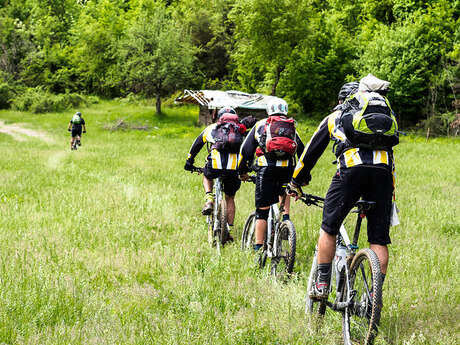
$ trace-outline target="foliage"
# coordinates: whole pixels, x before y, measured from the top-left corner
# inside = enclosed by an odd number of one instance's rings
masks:
[[[446,68],[446,63],[454,63],[454,61],[448,61],[446,56],[454,47],[454,33],[458,26],[458,22],[454,18],[453,9],[449,9],[448,2],[440,1],[436,6],[417,11],[405,21],[389,27],[381,24],[368,23],[361,34],[361,40],[369,43],[359,48],[359,59],[355,61],[356,70],[363,76],[371,72],[383,79],[389,80],[392,84],[392,91],[390,98],[401,118],[405,121],[413,123],[422,116],[425,117],[436,112],[426,106],[437,107],[437,100],[430,99],[435,91],[446,89],[445,80],[441,80],[440,76]],[[458,60],[454,65],[457,72],[459,67]]]
[[[5,83],[0,81],[0,109],[5,109],[9,108],[12,96],[13,96],[13,91],[11,87],[8,83]]]
[[[324,116],[336,104],[336,93],[344,82],[358,79],[370,72],[393,83],[390,99],[404,126],[454,111],[452,104],[458,98],[454,86],[460,82],[460,2],[456,0],[389,0],[361,2],[350,0],[95,0],[2,0],[0,4],[0,79],[7,83],[30,88],[40,87],[54,94],[76,93],[93,94],[108,98],[122,97],[134,92],[145,98],[155,97],[158,103],[183,88],[236,89],[277,95],[288,99],[291,107],[305,114]]]
[[[86,106],[97,101],[91,97],[86,97],[76,93],[54,94],[48,92],[40,87],[36,88],[28,88],[19,93],[13,98],[11,100],[11,104],[13,109],[21,111],[29,111],[35,113],[56,112],[79,107]]]
[[[187,33],[177,27],[163,7],[153,3],[148,6],[149,2],[145,2],[143,9],[133,17],[128,25],[126,35],[120,43],[120,67],[126,83],[130,90],[141,93],[147,97],[157,97],[157,113],[161,113],[161,98],[185,85],[187,81],[192,79],[192,73],[194,58],[194,50],[187,37]]]

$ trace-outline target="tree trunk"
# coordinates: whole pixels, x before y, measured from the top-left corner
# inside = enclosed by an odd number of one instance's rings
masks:
[[[275,77],[275,81],[272,87],[271,95],[274,96],[276,96],[276,92],[277,86],[279,82],[281,73],[283,72],[284,68],[285,67],[277,66],[276,68]]]
[[[156,112],[157,114],[161,114],[161,98],[159,93],[157,93],[156,98]]]

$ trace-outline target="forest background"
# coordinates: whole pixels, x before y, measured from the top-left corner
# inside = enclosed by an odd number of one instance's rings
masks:
[[[182,88],[199,89],[236,89],[250,93],[261,92],[285,98],[296,116],[325,116],[336,102],[336,95],[342,84],[372,73],[392,83],[390,99],[404,129],[418,125],[448,136],[458,112],[460,85],[460,49],[459,0],[389,0],[361,2],[350,0],[182,0],[178,1],[130,0],[0,0],[0,107],[36,112],[59,111],[104,99],[122,98],[135,101],[147,99],[155,102],[157,112],[161,112],[162,101],[173,99]]]

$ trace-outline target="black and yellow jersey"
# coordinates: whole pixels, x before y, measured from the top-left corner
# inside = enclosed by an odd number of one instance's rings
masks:
[[[216,148],[211,149],[207,158],[210,165],[214,169],[219,169],[236,170],[238,161],[238,153],[231,153],[219,152]],[[205,128],[201,133],[196,139],[192,145],[189,151],[188,158],[193,160],[205,144],[209,143],[211,145],[215,143],[215,139],[213,137],[213,132],[217,125],[218,124],[214,123]]]
[[[264,131],[265,125],[267,119],[264,119],[257,122],[251,130],[242,144],[239,157],[238,169],[242,172],[248,172],[248,165],[253,161],[256,150],[260,145],[259,142],[260,138]],[[254,166],[266,166],[289,167],[293,167],[295,164],[295,157],[291,157],[290,159],[282,160],[273,160],[265,155],[261,155],[255,159]],[[304,149],[304,145],[296,132],[297,153],[298,157]]]
[[[348,147],[346,137],[339,125],[341,110],[337,110],[325,118],[322,121],[314,133],[302,154],[294,170],[293,179],[295,183],[302,185],[309,182],[311,178],[310,172],[328,145],[330,140],[334,141],[336,145],[337,161],[338,169],[348,168],[358,166],[378,166],[387,169],[394,173],[394,159],[392,150],[376,150]]]

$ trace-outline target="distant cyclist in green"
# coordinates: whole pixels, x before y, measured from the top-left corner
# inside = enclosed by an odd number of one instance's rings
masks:
[[[73,150],[73,146],[76,139],[77,145],[81,146],[81,134],[86,132],[85,120],[83,118],[81,112],[76,112],[73,116],[69,123],[68,127],[68,131],[71,131],[71,139],[70,143],[71,147],[71,150]]]

